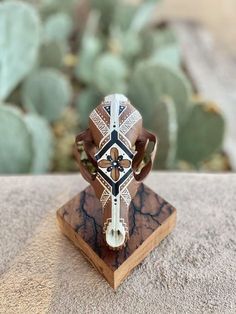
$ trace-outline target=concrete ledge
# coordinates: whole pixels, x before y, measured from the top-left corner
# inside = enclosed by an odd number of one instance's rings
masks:
[[[56,224],[55,213],[58,208],[87,184],[79,175],[58,175],[10,177],[0,177],[0,297],[1,311],[5,313],[108,313],[185,313],[233,313],[236,306],[236,174],[192,174],[159,172],[151,175],[146,181],[154,190],[173,204],[178,210],[177,226],[173,233],[166,239],[144,261],[119,288],[115,293],[69,241],[61,233]]]

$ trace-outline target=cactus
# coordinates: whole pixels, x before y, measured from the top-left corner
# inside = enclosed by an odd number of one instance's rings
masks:
[[[141,50],[141,42],[139,37],[137,33],[133,31],[128,31],[122,32],[120,29],[116,28],[112,28],[111,31],[110,37],[108,41],[108,46],[111,51],[120,55],[129,61],[133,58],[137,56]]]
[[[0,136],[0,173],[26,173],[30,171],[33,162],[34,154],[32,142],[32,138],[29,130],[27,126],[19,109],[8,104],[2,104],[0,107],[0,134],[3,136]]]
[[[130,81],[129,90],[129,96],[143,115],[145,125],[160,134],[160,158],[159,164],[157,157],[156,165],[161,168],[168,167],[172,167],[179,160],[185,161],[198,167],[201,161],[210,157],[213,153],[217,152],[222,145],[224,130],[224,121],[220,112],[207,104],[201,103],[193,105],[190,101],[190,90],[186,81],[177,71],[163,64],[155,62],[145,61],[137,67]],[[158,110],[161,110],[160,106],[162,97],[168,95],[174,102],[174,107],[177,114],[178,135],[178,139],[176,144],[176,132],[177,128],[175,124],[173,133],[171,137],[170,147],[172,150],[170,161],[167,153],[165,158],[164,147],[168,147],[168,136],[165,132],[169,122],[175,121],[168,111],[158,114]],[[174,159],[174,155],[177,148],[176,162]],[[151,110],[145,110],[148,106]],[[169,110],[172,106],[169,104]]]
[[[51,129],[47,121],[41,117],[37,115],[33,114],[27,114],[24,119],[32,136],[32,139],[34,155],[33,162],[31,168],[31,173],[41,173],[46,172],[50,169],[52,160],[53,150],[53,137]]]
[[[114,27],[114,26],[124,32],[128,31],[130,27],[130,25],[137,11],[137,6],[134,4],[130,2],[124,2],[123,5],[118,5],[114,13],[114,15],[112,23],[110,26]]]
[[[51,67],[60,69],[63,65],[63,61],[66,51],[65,46],[63,43],[55,41],[50,41],[42,44],[40,48],[39,59],[39,66],[44,67]]]
[[[126,93],[126,79],[128,72],[127,67],[124,62],[121,58],[110,53],[105,53],[100,56],[97,59],[94,66],[94,72],[97,74],[93,76],[93,82],[99,92],[103,94],[108,94],[116,92],[117,93]]]
[[[35,112],[43,116],[49,121],[54,121],[58,119],[62,114],[66,107],[71,102],[72,91],[69,83],[65,76],[56,70],[44,69],[36,72],[29,76],[23,85],[22,94],[22,101],[24,108],[30,112]]]
[[[42,17],[44,18],[56,13],[61,12],[66,13],[72,15],[72,14],[74,11],[75,3],[76,5],[77,0],[44,0],[39,2],[38,6]]]
[[[155,105],[160,102],[163,96],[169,96],[174,102],[176,106],[177,119],[180,124],[185,120],[188,111],[191,88],[188,82],[180,71],[178,71],[166,65],[156,62],[145,61],[138,64],[130,80],[128,91],[128,95],[131,100],[143,115],[147,128],[149,123],[153,118],[152,110]],[[149,108],[149,110],[145,109]]]
[[[108,45],[111,51],[115,53],[121,54],[125,59],[131,60],[139,54],[142,48],[142,41],[139,33],[145,28],[150,20],[154,8],[156,4],[148,2],[138,6],[133,3],[125,3],[117,7],[112,25],[110,27],[110,37],[108,40]]]
[[[99,39],[93,36],[87,36],[89,37],[85,37],[82,41],[81,48],[79,52],[78,57],[79,61],[75,69],[75,76],[83,82],[86,83],[91,83],[93,79],[94,75],[94,64],[97,57],[101,51],[102,47],[101,43]]]
[[[178,45],[174,44],[170,44],[170,45],[163,47],[162,47],[153,53],[150,57],[150,58],[152,61],[162,63],[170,66],[179,70],[181,62],[180,53],[180,48]]]
[[[55,143],[53,169],[55,171],[69,171],[73,170],[74,171],[78,169],[75,161],[73,157],[73,151],[75,135],[78,131],[78,121],[77,116],[75,110],[71,108],[67,108],[62,117],[57,121],[53,125],[53,129],[54,135],[56,139]]]
[[[145,29],[141,31],[140,37],[142,41],[143,55],[146,57],[150,57],[151,55],[156,53],[160,49],[175,45],[175,46],[179,47],[179,43],[178,43],[174,32],[170,29],[159,30],[151,29]]]
[[[215,105],[210,103],[204,102],[198,102],[194,104],[191,110],[188,114],[188,117],[184,124],[180,127],[178,137],[178,146],[177,155],[179,160],[184,160],[196,166],[198,166],[200,162],[205,160],[210,157],[214,153],[219,151],[222,146],[223,139],[225,126],[223,116]]]
[[[152,36],[150,36],[151,41],[150,43],[152,47],[149,52],[149,57],[154,60],[171,66],[178,69],[181,65],[181,53],[180,46],[176,39],[176,37],[173,31],[171,30],[165,30],[163,31],[159,31],[152,33],[151,32]]]
[[[111,21],[110,27],[114,27],[124,33],[128,32],[135,33],[138,37],[140,32],[147,26],[150,21],[153,11],[157,3],[145,2],[141,5],[137,5],[137,3],[130,1],[125,1],[120,5],[116,6],[112,22]]]
[[[88,89],[80,91],[75,101],[75,106],[79,115],[79,124],[81,129],[86,129],[88,126],[88,118],[90,113],[100,102],[102,98],[102,96],[97,93],[92,89]]]
[[[106,34],[108,34],[109,30],[109,27],[112,23],[114,21],[115,13],[119,5],[119,1],[117,0],[102,0],[104,1],[96,0],[90,0],[90,4],[92,9],[97,11],[99,12],[101,16],[100,21],[100,26],[102,31]]]
[[[164,169],[204,169],[227,168],[227,158],[221,150],[225,125],[221,113],[207,102],[191,99],[192,90],[189,82],[181,70],[182,63],[179,44],[172,30],[167,25],[154,27],[150,22],[156,2],[145,1],[140,4],[136,1],[100,0],[83,1],[78,4],[76,0],[44,0],[37,4],[38,12],[32,4],[19,1],[5,1],[0,3],[0,100],[16,104],[24,109],[25,114],[20,114],[18,110],[6,104],[0,106],[0,134],[5,134],[0,140],[0,172],[11,173],[31,172],[38,173],[50,170],[57,171],[72,171],[77,170],[72,151],[75,133],[87,127],[88,115],[104,96],[113,92],[126,94],[144,117],[144,126],[157,134],[159,141],[157,158],[154,164],[155,168]]]
[[[65,42],[68,38],[72,30],[73,24],[70,16],[64,13],[57,13],[55,14],[50,16],[46,21],[44,25],[43,33],[43,37],[45,41],[54,41]]]
[[[31,70],[36,61],[40,39],[40,21],[36,11],[33,7],[25,3],[16,1],[6,2],[0,4],[0,80],[0,100],[5,100],[17,85]]]
[[[156,3],[154,2],[145,2],[141,5],[137,7],[137,11],[132,20],[130,27],[133,31],[138,32],[142,31],[147,25],[150,21],[152,16],[155,9]]]
[[[176,159],[177,144],[178,126],[175,106],[171,98],[165,96],[162,100],[153,107],[152,113],[156,118],[151,125],[148,124],[151,130],[157,134],[158,140],[158,153],[156,159],[154,163],[154,167],[160,169],[173,169],[175,165]]]

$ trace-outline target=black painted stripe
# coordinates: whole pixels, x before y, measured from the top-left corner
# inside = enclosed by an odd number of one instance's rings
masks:
[[[107,144],[95,155],[96,160],[99,160],[109,149],[112,145],[117,144],[131,159],[133,158],[133,154],[127,147],[127,146],[122,143],[118,138],[118,134],[116,130],[113,130],[111,134],[111,138]]]
[[[98,171],[99,173],[104,179],[105,180],[109,183],[112,188],[112,194],[115,196],[117,196],[119,192],[119,188],[120,186],[132,172],[132,171],[131,167],[126,173],[119,181],[115,182],[100,169],[98,167]]]

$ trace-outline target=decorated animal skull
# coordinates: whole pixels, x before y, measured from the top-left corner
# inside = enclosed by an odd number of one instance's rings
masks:
[[[91,174],[87,168],[83,165],[78,149],[74,150],[83,176],[93,187],[95,192],[101,203],[103,210],[103,227],[106,242],[111,249],[119,249],[124,247],[129,236],[129,207],[132,199],[135,195],[140,182],[148,174],[151,169],[156,147],[156,136],[144,129],[142,123],[142,118],[138,110],[133,107],[125,96],[120,94],[113,94],[105,97],[101,104],[92,111],[89,117],[89,128],[84,132],[80,134],[76,137],[76,143],[83,142],[84,149],[89,159],[95,167],[96,172]],[[153,142],[154,146],[148,162],[144,165],[144,156],[149,142]]]

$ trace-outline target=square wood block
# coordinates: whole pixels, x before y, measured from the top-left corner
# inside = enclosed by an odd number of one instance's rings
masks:
[[[114,251],[108,248],[105,242],[103,231],[102,207],[94,192],[93,188],[89,186],[73,198],[63,206],[57,210],[57,219],[62,232],[79,248],[84,255],[90,262],[104,277],[115,290],[128,275],[134,267],[138,265],[173,229],[176,223],[176,209],[147,186],[141,183],[137,192],[130,205],[129,214],[129,238],[125,247],[118,251]]]

